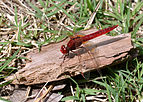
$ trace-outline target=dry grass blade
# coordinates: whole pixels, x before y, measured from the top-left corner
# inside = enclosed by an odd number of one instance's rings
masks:
[[[34,10],[32,10],[27,6],[19,0],[16,1],[20,2],[18,3],[27,9],[32,12]]]
[[[66,80],[65,74],[73,76],[79,75],[82,72],[91,72],[90,78],[96,76],[92,76],[92,71],[97,70],[104,67],[120,63],[131,57],[137,56],[137,54],[133,56],[129,53],[133,48],[131,41],[132,32],[135,28],[134,34],[140,37],[142,36],[141,31],[140,25],[142,25],[143,19],[142,9],[143,3],[139,0],[126,0],[128,1],[118,0],[115,1],[111,0],[45,0],[0,0],[0,70],[1,84],[0,91],[6,85],[12,82],[12,84],[25,84],[23,85],[16,85],[20,88],[24,86],[25,90],[21,89],[12,93],[11,98],[18,100],[17,102],[34,100],[36,102],[40,101],[45,100],[51,95],[53,99],[57,100],[52,93],[48,94],[50,91],[55,92],[59,91],[66,96],[61,89],[53,90],[54,85],[59,84],[55,82],[62,82]],[[142,87],[140,80],[142,76],[137,74],[141,73],[135,73],[135,76],[128,79],[135,79],[132,85],[132,89],[129,87],[119,82],[125,79],[116,81],[116,79],[110,81],[108,74],[105,70],[106,78],[111,86],[111,88],[105,87],[104,90],[102,84],[109,84],[100,82],[104,77],[97,78],[94,82],[92,88],[90,85],[78,87],[82,90],[83,87],[96,89],[94,90],[98,91],[93,96],[85,97],[88,96],[85,92],[86,91],[90,93],[92,91],[87,89],[83,90],[83,94],[76,92],[77,90],[74,85],[70,85],[70,90],[68,90],[68,96],[70,92],[72,97],[78,95],[80,100],[84,97],[87,101],[90,100],[90,101],[94,99],[100,101],[112,101],[110,100],[116,101],[120,100],[120,97],[123,102],[126,98],[131,99],[138,99],[141,90],[133,87],[137,86]],[[109,33],[115,37],[113,37],[104,35],[96,39],[96,38],[91,41],[95,44],[90,44],[87,48],[92,54],[88,53],[85,49],[78,49],[82,57],[79,59],[76,54],[70,52],[69,57],[64,63],[61,69],[60,63],[64,60],[59,58],[63,55],[60,51],[61,46],[66,44],[69,40],[69,36],[79,31],[84,34],[90,34],[97,31],[95,27],[99,26],[105,28],[112,25],[120,25],[120,30],[119,28],[117,33],[115,30]],[[122,91],[123,88],[131,90],[132,97],[127,97],[125,95],[129,93],[125,90]],[[123,70],[118,70],[117,74],[117,77],[120,78]],[[135,41],[136,45],[139,42],[142,48],[142,38]],[[48,82],[52,83],[53,80],[56,84],[50,85],[48,89],[46,87]],[[124,82],[129,81],[124,73],[123,78],[126,78]],[[84,31],[81,30],[90,28],[90,26],[94,28]],[[28,86],[28,88],[24,85],[31,85],[32,91]],[[139,36],[137,33],[138,27],[140,29]],[[119,95],[122,93],[125,97],[117,95]],[[141,66],[140,62],[136,65]],[[96,87],[97,83],[100,88]],[[123,66],[125,70],[127,66]],[[1,97],[3,92],[0,92]],[[91,51],[93,47],[93,53]],[[114,69],[111,69],[111,73]],[[129,71],[129,77],[131,74]],[[47,83],[44,85],[43,87],[43,83]],[[11,74],[14,72],[16,74]],[[112,87],[112,82],[114,84]],[[41,90],[39,91],[39,86]],[[84,94],[86,96],[81,96]],[[104,76],[104,73],[101,74]],[[61,97],[58,99],[61,100]],[[120,34],[122,33],[126,35]],[[38,84],[37,86],[34,84]],[[42,84],[42,86],[38,85]],[[120,88],[120,84],[122,85]],[[100,91],[103,89],[104,91]],[[134,91],[132,94],[132,90]],[[105,100],[102,98],[106,98]],[[119,71],[119,77],[118,76]]]
[[[58,24],[57,28],[59,25],[63,25],[61,26],[69,30],[70,31],[74,31],[72,29],[68,27],[64,24],[63,23],[62,24],[63,20],[68,16],[64,14],[64,15],[60,20],[59,22],[58,20]],[[74,8],[77,3],[76,3],[70,7],[67,11],[68,14],[70,11],[74,10]]]
[[[33,102],[40,102],[48,93],[52,90],[54,86],[52,85],[51,84],[44,94],[40,97],[36,99],[37,100]]]
[[[4,8],[5,7],[14,15],[16,14],[12,11],[14,10],[10,10],[12,9],[6,5],[2,0],[1,2],[3,6],[4,4]]]
[[[90,17],[88,22],[87,23],[87,24],[84,29],[86,29],[90,28],[91,25],[95,17],[98,10],[101,5],[101,1],[100,0],[96,7],[94,12],[92,13],[91,17]]]

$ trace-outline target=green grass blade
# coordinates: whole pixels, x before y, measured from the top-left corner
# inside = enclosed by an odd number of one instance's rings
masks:
[[[41,4],[44,9],[45,7],[45,5],[43,1],[42,0],[38,0],[40,4]]]
[[[124,14],[123,15],[124,12],[124,1],[120,0],[118,0],[118,2],[120,6],[120,13],[123,20]],[[117,12],[116,11],[116,13],[117,13]]]
[[[55,14],[59,11],[59,9],[54,10],[56,7],[55,6],[52,6],[46,10],[50,12],[48,14],[46,14],[47,17],[53,16]],[[61,6],[61,7],[64,7],[64,5],[61,5],[64,4],[65,0],[62,0],[60,3],[57,4],[57,6]],[[48,3],[50,2],[48,1]],[[52,13],[51,10],[52,10]],[[48,5],[48,4],[47,4]],[[54,10],[54,11],[53,10]]]
[[[0,102],[12,102],[1,97],[0,98]]]
[[[82,101],[85,102],[86,102],[85,94],[81,94]]]
[[[18,22],[17,9],[15,5],[15,16],[14,16],[16,25],[18,28]]]
[[[31,24],[29,23],[26,24],[21,27],[21,29],[26,29],[26,27],[27,27]]]
[[[80,100],[75,96],[66,96],[68,97],[64,97],[61,101],[65,101],[72,100],[78,100],[76,101]]]
[[[141,18],[139,22],[135,27],[135,28],[132,33],[131,33],[133,38],[137,37],[136,36],[136,33],[138,30],[140,26],[143,22],[143,18]]]
[[[87,4],[87,6],[92,13],[94,10],[91,0],[86,0]]]
[[[105,88],[106,88],[109,101],[110,102],[112,102],[110,92],[110,90],[108,85],[105,81]]]
[[[83,11],[84,15],[87,15],[88,13],[87,9],[88,9],[87,5],[86,0],[84,0],[84,10],[83,8],[84,13]],[[83,5],[83,4],[82,3],[82,5]]]
[[[48,17],[49,17],[55,14],[60,10],[57,9],[53,12],[51,12],[46,15]]]
[[[66,9],[65,11],[64,9],[53,2],[51,1],[52,4],[60,10],[62,10],[74,23],[75,21],[76,20],[72,17],[74,16],[72,16],[68,13],[67,13]]]
[[[18,41],[20,42],[15,43],[15,45],[18,45],[26,47],[31,47],[33,45],[30,43],[26,43],[28,44]]]
[[[130,17],[131,19],[130,15],[131,17],[130,13],[130,9],[128,7],[127,12],[127,13],[126,17],[124,16],[126,19],[124,20],[126,20],[125,23],[126,27],[125,25],[125,29],[124,33],[128,33],[129,32],[130,22]]]
[[[117,19],[117,20],[122,21],[122,18],[121,17],[116,15],[116,14],[108,12],[105,12],[104,14]]]
[[[0,18],[0,25],[2,25],[4,16],[3,13]]]
[[[31,3],[30,2],[29,0],[28,1],[29,5],[36,11],[35,16],[39,18],[41,18],[43,14],[43,12],[37,7]]]
[[[143,6],[143,2],[141,1],[142,2],[138,2],[135,7],[133,11],[132,12],[132,16],[135,16],[138,11],[139,13],[139,11]]]
[[[21,30],[22,26],[21,28],[22,22],[23,21],[20,21],[18,27],[18,38],[17,38],[19,42],[21,39]]]
[[[76,4],[80,7],[80,11],[79,14],[80,14],[79,18],[81,19],[81,18],[83,14],[83,8],[82,3],[83,5],[83,0],[80,0],[80,4]]]
[[[20,48],[12,55],[14,56],[12,56],[7,60],[5,61],[4,65],[0,67],[0,72],[9,65],[9,64],[15,57],[16,59],[16,55],[19,53],[20,49]]]
[[[76,85],[76,91],[75,95],[79,100],[80,90],[79,85],[78,84],[75,80],[70,77],[69,77]]]
[[[6,45],[10,43],[9,41],[5,42],[0,42],[1,45]]]
[[[116,19],[122,21],[123,19],[122,15],[119,13],[118,8],[117,9],[109,5],[109,6],[113,11],[114,12],[109,12],[109,11],[107,12],[114,14],[114,15],[113,19],[115,16]],[[117,2],[116,6],[118,4]]]
[[[134,24],[143,17],[143,14],[138,15],[140,16],[135,17],[135,19],[133,19],[133,21],[131,23],[132,26]]]

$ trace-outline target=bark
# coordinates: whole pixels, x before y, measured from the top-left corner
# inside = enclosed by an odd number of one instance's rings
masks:
[[[80,74],[80,72],[85,72],[95,70],[104,67],[108,65],[115,64],[122,61],[125,59],[129,58],[130,55],[128,53],[133,47],[131,43],[131,34],[123,34],[114,37],[103,35],[92,40],[89,41],[93,43],[87,43],[88,46],[84,47],[85,48],[80,48],[75,52],[79,54],[77,55],[74,53],[70,52],[69,57],[70,58],[66,58],[66,59],[62,65],[63,66],[60,66],[63,60],[59,58],[63,55],[61,54],[60,49],[61,45],[66,44],[70,40],[68,39],[67,39],[61,42],[47,45],[48,46],[43,46],[40,52],[38,52],[38,49],[31,52],[26,56],[31,59],[31,62],[27,62],[26,66],[22,69],[21,69],[13,75],[9,76],[6,80],[14,79],[12,83],[15,84],[26,84],[24,85],[37,84],[47,82],[55,81],[57,80],[66,79],[65,74],[68,73],[73,76]],[[80,33],[89,34],[95,31],[92,29],[87,31],[83,31]]]

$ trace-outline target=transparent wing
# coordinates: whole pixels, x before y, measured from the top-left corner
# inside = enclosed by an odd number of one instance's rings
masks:
[[[87,65],[86,63],[88,61],[85,61],[88,60],[91,60],[89,61],[88,62],[91,62],[87,64],[93,64],[90,66],[94,66],[96,69],[99,65],[98,66],[98,61],[96,59],[96,54],[98,54],[98,50],[96,48],[98,47],[96,46],[95,45],[92,41],[87,41],[83,43],[80,47],[83,51],[84,49],[83,53],[84,52],[83,56],[82,53],[79,58],[79,62],[83,70],[82,72],[84,72],[85,68],[86,70],[87,68],[86,64]],[[81,73],[84,78],[88,80],[90,77],[90,71],[89,71],[85,73]],[[85,35],[83,34],[80,34],[78,35],[75,36],[83,37]],[[85,60],[84,59],[85,59],[87,59]]]

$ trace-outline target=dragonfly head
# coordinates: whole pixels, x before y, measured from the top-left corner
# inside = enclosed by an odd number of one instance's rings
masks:
[[[60,50],[63,54],[67,54],[69,52],[65,46],[66,45],[62,45]]]

